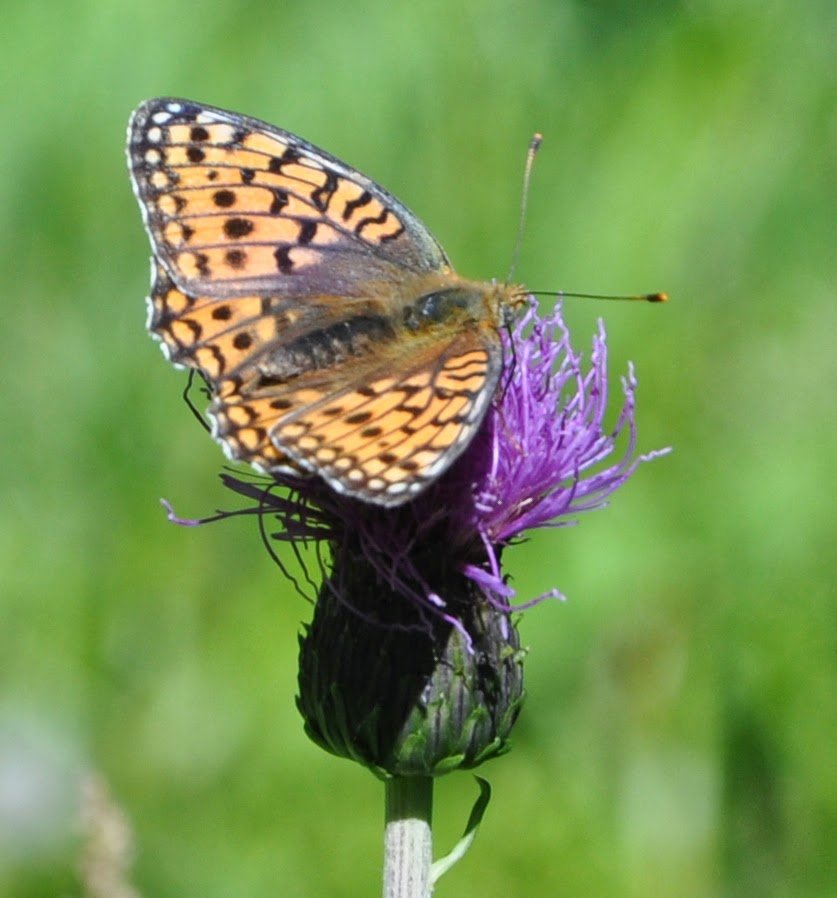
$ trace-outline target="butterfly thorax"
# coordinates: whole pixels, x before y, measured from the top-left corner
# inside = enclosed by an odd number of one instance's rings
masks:
[[[435,284],[433,277],[423,279],[418,297],[406,296],[400,309],[404,326],[409,330],[417,333],[423,330],[432,331],[439,327],[444,328],[490,325],[496,328],[505,321],[506,311],[518,306],[523,292],[520,288],[498,283],[464,280],[453,274],[445,274]]]

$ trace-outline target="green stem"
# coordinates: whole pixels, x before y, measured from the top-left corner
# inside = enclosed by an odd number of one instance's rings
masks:
[[[430,871],[432,859],[432,810],[433,778],[418,776],[397,777],[386,779],[384,859],[384,898],[428,898],[432,890]]]

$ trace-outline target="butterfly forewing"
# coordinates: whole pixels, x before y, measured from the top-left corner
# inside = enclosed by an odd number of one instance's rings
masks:
[[[447,268],[445,253],[419,220],[402,204],[368,178],[292,134],[253,119],[187,101],[162,99],[145,102],[132,117],[129,134],[129,164],[156,255],[184,291],[229,295],[252,290],[298,296],[322,292],[351,296],[359,287],[357,271],[363,271],[363,280],[391,280],[398,271],[429,272]]]

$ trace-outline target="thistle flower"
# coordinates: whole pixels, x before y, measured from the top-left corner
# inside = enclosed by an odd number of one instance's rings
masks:
[[[607,357],[604,327],[600,322],[587,369],[573,348],[558,307],[544,319],[532,307],[504,339],[508,366],[494,406],[478,436],[450,470],[411,503],[387,510],[337,494],[316,479],[277,479],[292,492],[286,496],[228,475],[222,477],[229,488],[259,501],[259,514],[274,514],[281,526],[273,536],[282,542],[326,544],[330,551],[312,621],[301,641],[299,706],[310,738],[331,752],[362,762],[382,776],[436,775],[457,767],[472,767],[508,749],[507,739],[523,701],[522,652],[511,614],[559,591],[518,604],[500,566],[503,549],[529,529],[572,524],[579,513],[602,507],[640,464],[668,450],[636,456],[635,381],[632,367],[622,380],[623,403],[614,428],[606,431]],[[626,444],[613,460],[620,435]]]

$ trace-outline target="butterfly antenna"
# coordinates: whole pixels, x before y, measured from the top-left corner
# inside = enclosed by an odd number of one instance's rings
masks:
[[[528,147],[525,164],[523,182],[518,229],[511,263],[506,283],[510,283],[516,269],[521,249],[523,236],[525,228],[531,173],[535,157],[543,141],[543,135],[536,132],[532,137]]]
[[[551,296],[560,298],[569,297],[607,300],[630,301],[644,301],[656,303],[668,301],[669,295],[663,292],[629,295],[620,295],[585,293],[562,291],[549,291],[527,290],[524,295],[545,296]]]

